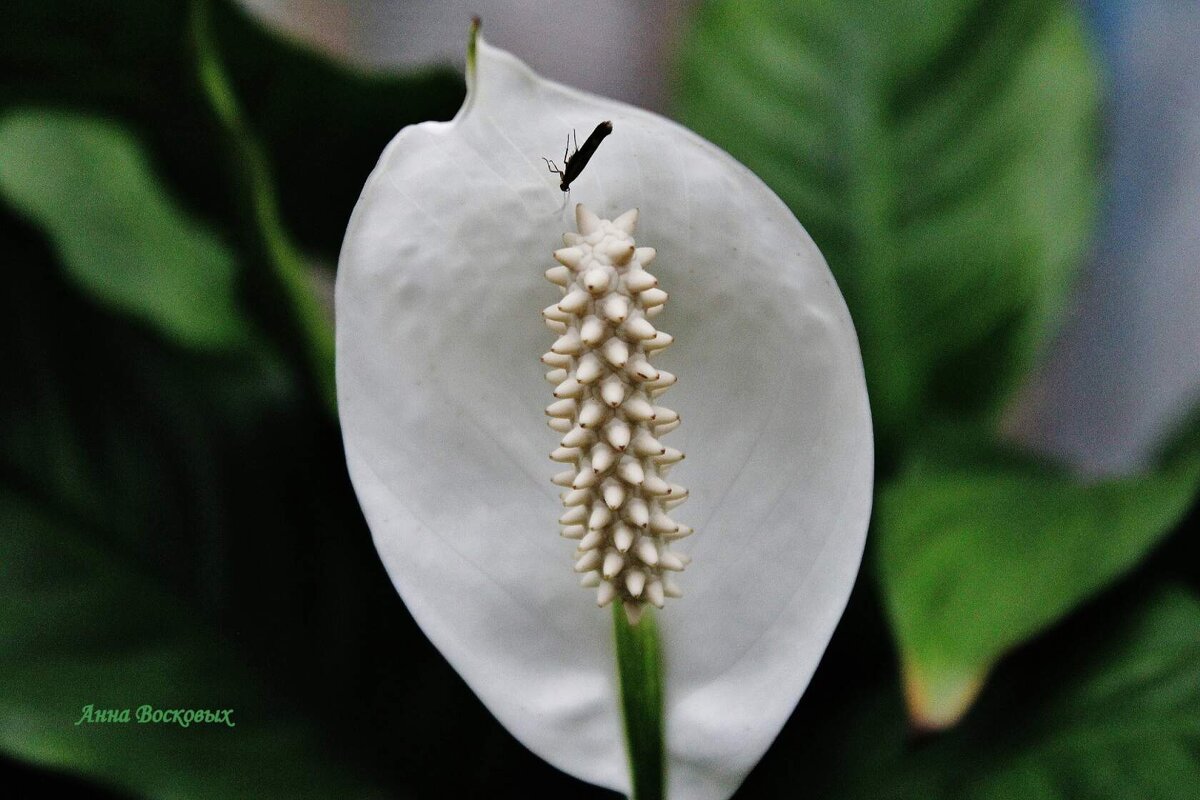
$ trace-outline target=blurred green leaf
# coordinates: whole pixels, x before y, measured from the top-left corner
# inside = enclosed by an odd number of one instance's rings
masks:
[[[116,118],[129,126],[148,147],[155,165],[189,206],[234,232],[251,223],[240,203],[231,203],[230,181],[239,179],[240,165],[228,161],[224,133],[213,117],[196,72],[187,0],[11,0],[5,4],[4,39],[0,46],[0,111],[18,105],[66,107]],[[251,128],[263,142],[279,187],[284,221],[304,248],[333,259],[360,189],[387,142],[406,124],[432,119],[449,119],[458,109],[464,94],[463,78],[447,67],[399,75],[367,72],[342,65],[265,29],[233,2],[215,2],[214,35]]]
[[[891,620],[905,660],[910,701],[922,725],[948,724],[969,706],[992,663],[1007,649],[1033,635],[1137,562],[1182,514],[1196,488],[1195,460],[1148,479],[1087,486],[1018,457],[998,457],[993,451],[997,416],[1062,311],[1071,277],[1086,247],[1097,193],[1097,74],[1076,5],[1062,0],[945,0],[886,4],[818,1],[797,6],[756,2],[708,3],[682,53],[683,119],[756,170],[782,196],[821,247],[847,298],[860,337],[879,443],[882,480],[898,465],[904,472],[885,489],[876,514],[879,568]],[[945,418],[966,430],[966,450],[921,458]]]
[[[1047,661],[1045,655],[1001,672],[988,694],[957,729],[931,736],[914,737],[893,688],[881,686],[831,710],[820,737],[803,736],[806,744],[786,767],[793,779],[810,782],[807,796],[823,800],[1108,800],[1192,800],[1200,783],[1200,614],[1200,602],[1186,591],[1174,588],[1158,592],[1126,611],[1105,613],[1057,632],[1059,659]]]
[[[406,125],[431,120],[448,120],[458,112],[466,92],[460,61],[403,72],[372,72],[332,60],[296,42],[290,42],[253,22],[234,3],[206,0],[212,6],[213,44],[219,51],[231,86],[247,125],[261,144],[276,185],[283,221],[302,246],[334,259],[339,251],[347,222],[365,182],[387,143]],[[470,18],[465,12],[460,19],[465,43]],[[401,52],[406,42],[397,40],[396,49]]]
[[[213,113],[224,127],[242,174],[248,215],[254,219],[259,236],[259,249],[271,271],[281,299],[290,307],[309,372],[327,409],[335,415],[337,407],[334,373],[334,338],[332,310],[323,309],[314,290],[310,269],[297,250],[282,223],[277,197],[265,156],[255,136],[248,126],[214,38],[211,5],[207,0],[193,0],[191,21],[193,41],[196,52],[198,74]]]
[[[951,455],[960,444],[928,445],[935,457],[915,457],[896,479],[882,487],[875,512],[880,583],[901,653],[910,712],[917,723],[936,728],[955,723],[966,710],[993,664],[1008,650],[1041,632],[1135,565],[1178,524],[1200,490],[1200,437],[1194,429],[1163,461],[1159,469],[1143,476],[1088,481],[1011,454],[984,461],[972,447],[973,457],[957,460]]]
[[[1097,189],[1094,125],[1098,80],[1075,4],[1062,0],[945,0],[886,3],[822,0],[797,4],[729,0],[705,4],[682,48],[680,109],[682,120],[754,169],[786,201],[823,251],[843,290],[860,336],[878,434],[885,449],[916,436],[927,413],[940,409],[987,418],[996,412],[1061,308],[1068,281],[1085,247]]]
[[[316,266],[302,259],[289,238],[330,264],[336,256],[346,224],[361,187],[387,142],[405,125],[430,119],[448,119],[459,107],[464,90],[461,76],[446,68],[413,71],[405,75],[372,74],[336,62],[262,27],[234,2],[213,0],[204,37],[196,38],[193,23],[194,4],[185,0],[140,0],[46,3],[18,0],[5,7],[6,38],[0,46],[0,112],[18,106],[67,107],[119,120],[147,147],[155,173],[162,175],[178,199],[222,232],[247,268],[242,281],[247,305],[261,329],[288,358],[306,365],[310,389],[329,407],[333,404],[330,321],[313,294]],[[226,97],[240,101],[236,132],[209,99],[217,53],[224,64]]]
[[[179,603],[177,596],[146,574],[136,555],[102,545],[103,537],[80,522],[0,488],[0,638],[6,643],[0,654],[0,747],[30,761],[81,771],[108,784],[156,797],[355,798],[382,796],[339,765],[330,763],[318,728],[269,704],[269,687],[254,679],[220,636],[196,623],[193,611]],[[137,723],[137,708],[146,703],[156,709],[233,709],[233,726]],[[89,703],[99,709],[130,709],[132,722],[75,725]]]
[[[275,602],[295,603],[280,583],[292,557],[281,544],[297,539],[295,516],[312,515],[305,502],[320,502],[272,446],[272,430],[292,416],[297,393],[290,377],[268,353],[195,351],[174,347],[122,317],[99,310],[63,284],[42,238],[0,213],[0,242],[12,269],[8,292],[0,293],[0,356],[10,372],[0,407],[0,642],[0,747],[12,756],[84,775],[143,797],[375,797],[358,762],[334,745],[317,699],[297,710],[293,694],[297,678],[313,668],[304,658],[263,662],[273,631],[286,631],[293,624]],[[89,702],[99,708],[234,708],[236,728],[142,724],[74,726]],[[314,453],[302,430],[291,430],[283,441]],[[303,498],[280,502],[281,488],[299,492]],[[254,556],[266,547],[273,560]],[[272,617],[262,626],[255,613]]]
[[[160,187],[137,143],[119,127],[98,119],[62,112],[18,111],[0,117],[0,196],[49,236],[63,265],[76,284],[106,306],[138,317],[181,344],[202,348],[226,348],[244,343],[250,331],[236,304],[236,265],[232,252],[211,232],[188,217]]]

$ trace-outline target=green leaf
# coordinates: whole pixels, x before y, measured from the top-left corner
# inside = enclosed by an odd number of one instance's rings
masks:
[[[915,739],[892,687],[886,685],[839,704],[821,724],[822,737],[805,737],[806,746],[788,767],[797,780],[818,776],[807,796],[820,800],[1031,800],[1191,800],[1200,784],[1200,617],[1200,601],[1184,590],[1167,588],[1117,614],[1110,610],[1057,632],[1038,657],[999,673],[995,684],[958,729]]]
[[[666,777],[665,771],[662,656],[656,617],[652,610],[646,609],[637,625],[631,625],[621,603],[613,603],[614,632],[622,713],[633,788],[632,800],[661,800],[665,797]]]
[[[0,119],[0,196],[49,236],[66,270],[77,285],[107,307],[138,317],[179,343],[199,348],[228,348],[243,343],[250,331],[236,303],[236,266],[233,254],[213,233],[187,216],[161,188],[138,144],[119,127],[97,119],[67,113],[26,110],[11,113]]]
[[[365,181],[389,141],[406,125],[429,120],[448,120],[457,113],[466,91],[463,76],[452,67],[440,65],[398,73],[362,70],[333,60],[259,26],[234,2],[205,0],[212,8],[213,46],[220,51],[232,90],[239,101],[247,126],[261,142],[277,185],[282,220],[303,247],[334,257],[338,253],[349,217]],[[401,52],[407,43],[396,41],[396,52]],[[465,33],[469,18],[461,18]]]
[[[800,4],[729,0],[705,4],[682,49],[680,113],[683,121],[751,167],[786,201],[823,251],[842,288],[859,332],[876,423],[885,448],[913,437],[924,414],[939,408],[986,417],[996,412],[1033,356],[1058,311],[1087,240],[1097,190],[1094,124],[1097,107],[1097,75],[1076,6],[1066,0],[949,0],[887,3],[822,0]]]
[[[332,413],[336,413],[337,403],[334,376],[334,336],[332,315],[322,308],[314,291],[308,268],[282,224],[276,193],[264,153],[248,126],[213,36],[211,5],[203,0],[194,0],[192,6],[191,29],[197,54],[197,70],[212,110],[227,132],[246,186],[248,204],[259,234],[259,249],[269,266],[280,296],[290,308],[303,345],[304,357],[323,402]]]
[[[5,5],[6,40],[0,50],[0,110],[22,105],[65,107],[97,113],[124,122],[144,142],[175,191],[194,209],[233,232],[246,230],[242,204],[231,203],[230,181],[239,177],[240,164],[229,163],[222,129],[211,112],[195,68],[196,57],[190,36],[189,3],[185,0],[125,0],[121,2],[12,0]],[[332,259],[337,254],[349,215],[365,180],[387,142],[406,124],[432,119],[449,119],[457,110],[465,93],[462,78],[449,68],[419,70],[402,75],[364,72],[338,63],[259,25],[238,3],[214,2],[214,36],[251,128],[262,141],[279,188],[284,223],[305,249]]]
[[[877,501],[876,530],[879,575],[886,605],[900,647],[910,712],[918,724],[936,729],[955,723],[971,703],[991,667],[1006,651],[1040,633],[1138,563],[1177,524],[1193,502],[1200,484],[1200,437],[1193,435],[1166,457],[1158,469],[1143,476],[1089,481],[1015,456],[951,461],[954,444],[929,445],[936,458],[915,457],[896,479],[884,487]]]
[[[291,240],[330,263],[338,251],[347,220],[366,177],[388,141],[407,123],[452,117],[463,96],[462,78],[447,68],[414,71],[405,75],[373,74],[342,65],[259,25],[235,2],[215,0],[202,38],[192,22],[197,5],[181,0],[131,0],[121,3],[69,1],[51,6],[31,0],[18,0],[6,6],[5,27],[12,32],[0,49],[0,111],[29,105],[76,108],[122,122],[147,148],[155,169],[190,210],[216,225],[247,268],[244,278],[247,305],[255,310],[257,322],[286,357],[305,366],[309,390],[329,408],[333,403],[329,315],[313,292],[332,280],[316,265],[305,261]],[[241,106],[211,107],[214,74],[221,79],[226,99],[242,100]],[[221,111],[238,110],[236,131]]]

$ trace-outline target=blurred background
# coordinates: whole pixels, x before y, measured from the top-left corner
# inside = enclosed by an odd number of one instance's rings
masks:
[[[6,796],[96,798],[606,796],[531,756],[492,718],[414,625],[378,561],[346,476],[332,395],[332,283],[341,235],[360,188],[386,142],[405,124],[452,117],[463,98],[462,63],[469,15],[483,15],[485,35],[548,77],[670,115],[732,152],[779,192],[825,253],[858,325],[876,422],[878,491],[866,561],[849,608],[805,698],[738,798],[1200,798],[1200,552],[1193,537],[1200,470],[1200,5],[1184,2],[986,0],[637,2],[435,2],[319,0],[7,2],[0,13],[0,243],[9,275],[0,304],[0,692],[0,782]],[[83,706],[214,707],[234,708],[238,729],[75,725]]]

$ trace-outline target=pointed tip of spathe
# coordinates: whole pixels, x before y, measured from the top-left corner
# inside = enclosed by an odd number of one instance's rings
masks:
[[[469,83],[472,87],[476,80],[477,60],[478,43],[482,26],[482,21],[480,16],[476,14],[471,17],[468,35],[468,41],[466,59],[466,74]]]

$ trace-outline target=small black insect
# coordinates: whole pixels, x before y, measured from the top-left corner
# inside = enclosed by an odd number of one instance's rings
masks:
[[[549,171],[561,177],[560,190],[568,193],[570,185],[584,169],[603,139],[612,132],[612,121],[605,121],[598,124],[581,148],[575,138],[575,152],[568,155],[572,137],[568,135],[566,148],[564,152],[564,167],[561,171],[554,162],[543,157],[547,164]]]

